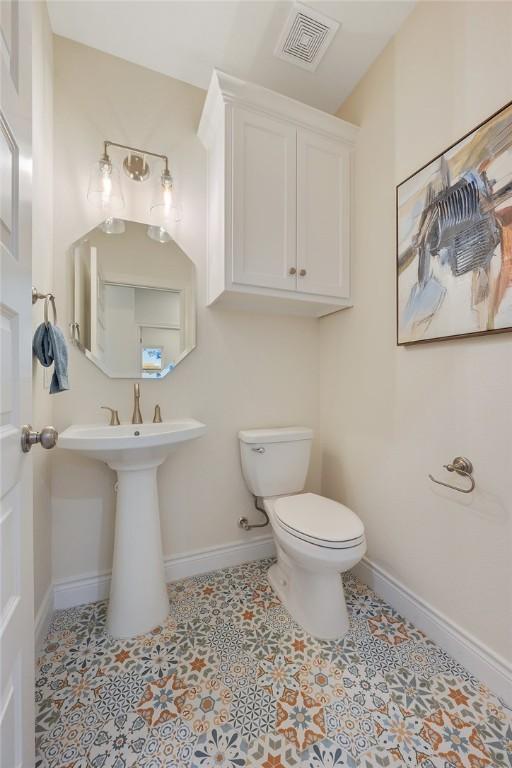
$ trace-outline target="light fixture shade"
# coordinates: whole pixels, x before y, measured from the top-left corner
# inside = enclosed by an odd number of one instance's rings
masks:
[[[172,240],[171,236],[163,226],[154,225],[150,225],[147,229],[147,236],[151,239],[160,243],[166,243]]]
[[[176,223],[180,222],[182,219],[182,210],[180,205],[175,201],[174,200],[174,205],[172,206],[170,219],[171,222]]]
[[[122,193],[118,169],[114,168],[108,156],[102,156],[99,161],[94,164],[91,170],[87,198],[90,202],[106,213],[124,207],[124,199]]]
[[[109,234],[123,234],[126,229],[125,221],[122,219],[112,217],[108,217],[98,226],[104,233]]]
[[[161,175],[155,188],[152,201],[150,207],[150,212],[151,220],[157,225],[164,227],[181,219],[179,208],[176,203],[174,186],[172,176],[166,168]]]

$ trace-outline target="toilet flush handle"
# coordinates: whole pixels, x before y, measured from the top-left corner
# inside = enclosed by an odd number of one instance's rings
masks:
[[[263,447],[253,447],[252,450],[253,451],[260,454],[264,454],[265,452],[265,448]]]

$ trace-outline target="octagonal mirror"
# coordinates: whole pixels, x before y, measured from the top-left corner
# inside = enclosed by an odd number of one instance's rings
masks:
[[[72,245],[74,288],[74,315],[71,327],[72,341],[86,357],[111,378],[162,378],[172,371],[196,346],[195,265],[164,229],[130,221],[111,218],[90,232]]]

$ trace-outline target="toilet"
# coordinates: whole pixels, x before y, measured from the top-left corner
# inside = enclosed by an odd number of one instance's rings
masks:
[[[312,429],[300,427],[242,430],[239,434],[242,470],[248,488],[253,495],[261,499],[272,528],[277,550],[277,561],[268,571],[269,582],[293,618],[310,634],[319,639],[340,639],[349,630],[349,619],[340,574],[356,565],[366,553],[366,543],[363,523],[354,512],[342,504],[316,494],[303,492],[310,457],[313,434]]]

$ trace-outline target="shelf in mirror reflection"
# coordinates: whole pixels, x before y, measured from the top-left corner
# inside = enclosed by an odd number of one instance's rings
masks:
[[[107,220],[75,242],[71,247],[74,281],[73,341],[86,357],[111,378],[164,378],[196,347],[196,318],[195,265],[170,236],[162,240],[148,237],[151,225],[117,219]]]

